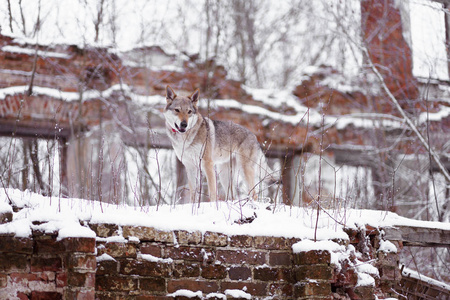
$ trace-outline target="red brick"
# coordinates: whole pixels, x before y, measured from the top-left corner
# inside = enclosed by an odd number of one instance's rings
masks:
[[[273,283],[269,285],[269,295],[273,296],[277,296],[292,297],[293,295],[293,285],[289,283]]]
[[[331,295],[331,284],[325,281],[308,281],[306,282],[301,282],[295,285],[294,288],[294,296],[297,297],[302,297],[309,298],[312,296],[327,296]]]
[[[112,242],[104,244],[104,247],[99,247],[98,250],[98,254],[101,255],[105,253],[115,258],[120,258],[124,257],[135,258],[137,257],[137,245],[132,243],[127,243]]]
[[[173,271],[173,275],[175,278],[188,277],[199,277],[200,275],[200,265],[196,263],[191,263],[185,262],[183,263],[175,264]]]
[[[358,278],[357,272],[354,268],[350,267],[346,267],[342,268],[339,273],[334,274],[332,282],[333,282],[335,286],[344,286],[342,287],[356,286]]]
[[[16,297],[20,298],[18,299],[21,300],[29,300],[29,298],[27,294],[21,292],[17,292]]]
[[[397,267],[399,263],[399,257],[397,253],[391,253],[379,252],[377,253],[378,259],[378,263],[383,266],[386,266]]]
[[[291,266],[292,264],[292,257],[290,252],[270,252],[269,255],[269,264],[272,266]]]
[[[248,267],[229,267],[228,273],[231,280],[251,280],[252,276],[252,270]]]
[[[153,276],[160,277],[168,277],[171,273],[171,264],[164,263],[154,262],[143,260],[120,260],[120,274],[129,275]]]
[[[201,275],[203,278],[210,279],[223,279],[227,277],[226,267],[222,265],[218,264],[209,264],[201,267]]]
[[[33,250],[33,240],[29,238],[19,238],[11,236],[0,236],[0,252],[10,252],[19,253],[32,254]]]
[[[353,289],[353,292],[358,296],[353,299],[358,299],[371,300],[375,299],[374,290],[375,289],[371,286],[358,286]]]
[[[95,296],[95,290],[93,289],[88,290],[82,289],[84,290],[74,289],[65,289],[64,294],[64,299],[68,299],[87,300],[92,300],[96,299]]]
[[[67,286],[67,272],[61,272],[56,274],[56,286],[59,287],[63,287]]]
[[[85,254],[81,254],[77,253],[77,254],[68,255],[65,265],[66,268],[71,269],[81,270],[94,271],[96,268],[97,264],[95,255]]]
[[[123,236],[126,238],[133,236],[138,238],[142,241],[149,241],[153,242],[154,241],[158,242],[173,243],[174,241],[174,235],[172,231],[162,231],[151,227],[137,226],[123,226]]]
[[[95,293],[95,299],[98,300],[118,300],[117,295],[121,295],[122,293],[123,292],[100,292],[96,290]],[[129,292],[125,292],[123,293],[128,293]]]
[[[400,281],[402,277],[401,274],[401,273],[398,267],[392,267],[384,266],[379,269],[380,277],[381,280],[392,281]]]
[[[67,278],[67,282],[69,286],[78,287],[94,287],[95,285],[95,273],[90,273],[92,272],[86,273],[81,273],[70,271],[68,274]]]
[[[62,294],[57,292],[44,292],[34,291],[31,293],[30,300],[58,300],[63,299],[62,296]]]
[[[258,237],[254,237],[254,244],[255,248],[261,249],[274,250],[281,250],[286,249],[286,250],[291,248],[291,246],[287,244],[286,239],[281,237],[261,236],[256,236]]]
[[[311,250],[311,251],[295,253],[293,257],[294,259],[294,264],[299,265],[306,265],[325,264],[329,264],[331,260],[331,255],[329,251],[323,250]]]
[[[95,253],[95,242],[96,242],[95,238],[66,238],[62,240],[62,241],[64,245],[67,252],[80,252],[91,253]]]
[[[146,277],[148,278],[139,278],[139,289],[143,291],[160,292],[166,292],[166,280],[163,278],[150,278]]]
[[[62,261],[60,257],[49,257],[51,258],[39,257],[33,256],[31,259],[31,272],[35,272],[50,271],[57,272],[62,270]]]
[[[37,281],[46,282],[48,281],[48,279],[44,274],[38,273],[12,273],[8,276],[10,276],[12,282],[15,283],[19,283],[19,284],[24,281],[27,282]]]
[[[0,255],[0,271],[4,272],[19,271],[26,271],[28,266],[28,255],[24,254],[16,254],[4,253]]]
[[[125,277],[111,276],[97,276],[95,281],[96,291],[130,291],[137,290],[138,284],[138,279],[129,276]]]
[[[245,263],[255,265],[261,265],[266,263],[266,252],[249,250],[217,250],[217,260],[218,260],[224,263],[231,264],[243,264]]]
[[[106,237],[118,236],[118,229],[119,229],[118,225],[114,224],[89,224],[89,226],[96,234],[97,235],[95,236],[107,238]]]
[[[326,265],[302,265],[304,266],[300,266],[296,267],[295,272],[296,276],[296,280],[300,281],[305,280],[312,279],[325,280],[329,280],[331,279],[333,275],[333,271],[331,267]]]
[[[218,292],[219,288],[219,287],[216,281],[207,281],[195,280],[184,279],[180,280],[172,280],[168,281],[167,286],[167,292],[169,293],[173,293],[181,289],[185,289],[193,291],[197,291],[199,290],[206,294],[209,293]]]
[[[228,242],[228,236],[222,233],[210,232],[209,231],[204,234],[204,244],[210,246],[218,246],[220,247],[227,246]]]
[[[190,261],[196,261],[200,262],[203,261],[203,257],[202,248],[196,247],[181,246],[179,247],[169,246],[164,249],[164,257],[167,258],[171,258],[175,260],[179,260],[180,259]]]
[[[202,241],[202,233],[199,231],[190,232],[182,230],[178,230],[180,231],[175,231],[175,233],[177,240],[178,244],[184,245],[188,244],[192,244],[196,245],[201,243]]]
[[[241,282],[222,282],[221,287],[222,292],[223,292],[228,289],[233,289],[242,290],[252,295],[253,296],[264,296],[268,293],[266,292],[267,288],[267,284],[265,283],[261,283],[245,282],[239,281]]]
[[[245,235],[235,235],[237,236],[232,236],[230,237],[229,246],[233,247],[242,248],[247,248],[252,247],[253,239],[253,237]]]
[[[62,253],[65,251],[65,247],[62,241],[56,241],[56,237],[46,236],[41,236],[39,237],[35,237],[34,239],[35,243],[35,247],[34,249],[36,254],[45,254],[49,253],[54,254]]]
[[[260,267],[256,267],[254,270],[254,279],[264,281],[274,281],[278,280],[279,276],[279,270],[278,268]]]
[[[157,244],[143,243],[140,246],[140,253],[143,254],[149,254],[156,257],[162,257],[162,246]]]
[[[113,275],[118,273],[118,262],[113,260],[106,260],[99,262],[97,265],[97,269],[96,274],[99,275]]]

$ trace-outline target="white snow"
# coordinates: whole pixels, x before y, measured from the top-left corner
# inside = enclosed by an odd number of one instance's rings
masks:
[[[114,258],[106,253],[105,253],[101,255],[96,257],[97,264],[98,263],[104,261],[117,261]]]
[[[391,242],[387,240],[381,240],[380,243],[380,249],[379,247],[378,251],[389,253],[397,253],[397,247]]]
[[[173,259],[170,258],[164,259],[157,257],[154,256],[149,254],[138,254],[138,259],[146,260],[147,261],[152,262],[169,263],[173,263]]]
[[[225,295],[229,296],[233,298],[239,298],[252,299],[251,296],[251,294],[247,293],[244,291],[236,289],[229,289],[225,290]]]
[[[8,213],[12,213],[13,211],[11,206],[6,202],[0,202],[0,214]]]
[[[34,49],[25,48],[17,46],[8,45],[1,48],[2,51],[6,52],[22,54],[33,56],[36,54],[36,50]],[[60,53],[56,52],[48,51],[37,50],[37,55],[42,57],[51,58],[69,59],[72,57],[71,56],[65,53]]]
[[[346,247],[330,240],[315,241],[311,240],[302,240],[302,241],[295,243],[292,247],[294,253],[307,252],[313,250],[320,250],[327,251],[331,254],[330,263],[336,266],[340,266],[339,261],[344,259],[349,256],[344,254],[347,252]]]
[[[445,44],[445,11],[442,7],[442,4],[436,1],[422,0],[409,0],[410,15],[413,68],[413,74],[418,77],[429,78],[444,80],[448,80],[449,78],[447,63],[447,52]]]
[[[359,257],[352,245],[345,246],[334,241],[339,240],[348,240],[348,236],[344,231],[344,226],[333,219],[345,220],[345,227],[357,229],[366,224],[377,227],[383,227],[400,225],[429,227],[450,230],[450,223],[446,223],[419,221],[403,218],[394,213],[381,211],[348,209],[340,211],[328,211],[328,214],[321,212],[316,222],[316,210],[308,208],[292,207],[279,204],[272,210],[267,210],[267,204],[258,202],[243,206],[237,201],[180,205],[174,206],[145,206],[145,207],[109,204],[73,198],[49,198],[27,191],[23,192],[15,189],[0,189],[0,207],[5,211],[11,211],[11,205],[22,209],[13,214],[13,221],[0,225],[0,235],[14,235],[18,237],[29,237],[33,229],[58,235],[58,240],[70,237],[84,237],[95,238],[95,233],[88,227],[80,224],[95,223],[119,224],[118,236],[96,239],[108,242],[135,242],[136,238],[126,239],[121,236],[121,226],[127,225],[136,226],[147,226],[162,230],[181,230],[206,232],[210,231],[233,235],[268,236],[302,239],[291,247],[294,253],[315,250],[329,251],[331,255],[330,263],[340,269],[340,262],[347,260],[356,270],[358,275],[357,286],[373,286],[379,274],[372,261],[361,261],[357,258],[353,261],[351,257]],[[250,295],[245,290],[228,290],[216,297],[230,297],[251,299]],[[138,259],[161,263],[174,263],[171,258],[162,259],[148,254],[140,254]],[[397,248],[391,242],[381,240],[379,251],[397,253]],[[180,290],[168,296],[202,297],[199,291]],[[243,217],[255,215],[257,216],[252,223],[239,225],[234,222]],[[111,256],[103,253],[97,260],[114,260]],[[415,276],[414,272],[408,270],[408,274]],[[318,241],[313,241],[315,234]]]
[[[331,252],[339,251],[344,249],[345,247],[335,242],[327,240],[314,242],[313,240],[303,240],[293,245],[293,252],[295,253],[306,252],[313,250],[323,250]]]
[[[447,290],[450,291],[450,285],[445,283],[423,275],[411,269],[404,267],[402,273],[402,275],[406,277],[410,277],[424,281],[432,285],[435,285]]]
[[[196,298],[194,297],[202,298],[203,294],[201,291],[197,291],[195,292],[188,290],[184,289],[180,289],[173,293],[166,295],[169,297],[179,297]]]
[[[210,293],[206,295],[205,299],[209,299],[212,298],[217,299],[221,299],[225,300],[227,299],[226,295],[225,295],[221,293]]]
[[[302,105],[286,90],[275,91],[271,90],[266,91],[246,88],[249,91],[254,92],[255,100],[262,102],[264,104],[270,103],[275,108],[279,105],[284,105],[294,109],[296,113],[291,115],[269,110],[261,106],[245,104],[233,99],[210,99],[209,105],[216,108],[237,109],[249,114],[256,115],[266,118],[296,125],[301,124],[308,124],[312,126],[320,126],[322,121],[322,117],[316,110],[308,108]],[[336,126],[339,130],[351,125],[362,128],[384,127],[397,128],[403,128],[405,125],[404,121],[398,118],[388,115],[368,113],[361,113],[339,116],[323,116],[324,120],[325,126]],[[163,106],[166,98],[162,95],[142,95],[133,92],[131,87],[125,84],[117,84],[103,91],[95,90],[84,91],[82,100],[85,101],[93,99],[108,98],[112,93],[117,92],[123,93],[123,96],[131,98],[136,104],[150,107]],[[53,88],[33,86],[33,95],[45,95],[57,99],[70,102],[80,100],[80,93],[76,92],[66,92]],[[423,123],[428,120],[433,121],[438,121],[450,116],[450,108],[446,107],[442,107],[440,111],[435,113],[422,113],[419,118],[419,123]],[[13,86],[6,88],[0,89],[0,100],[12,95],[25,94],[30,86]],[[205,109],[208,105],[206,101],[200,101],[199,105]]]
[[[375,279],[370,275],[365,273],[359,272],[358,275],[358,279],[356,287],[357,286],[375,286]]]
[[[58,236],[58,240],[71,237],[80,237],[95,238],[96,236],[95,232],[93,232],[90,228],[82,226],[79,224],[75,223],[71,223],[69,224],[63,224],[60,229],[59,227]]]
[[[232,202],[203,203],[199,206],[189,204],[173,206],[155,206],[145,207],[121,205],[116,205],[72,198],[49,198],[27,191],[23,192],[13,189],[0,189],[0,202],[5,208],[10,198],[14,206],[23,207],[19,212],[15,213],[12,222],[0,225],[0,234],[14,234],[18,236],[30,236],[32,229],[48,232],[58,232],[59,239],[71,236],[96,237],[88,227],[80,225],[86,222],[115,224],[120,225],[147,226],[162,230],[183,230],[204,232],[208,231],[219,232],[230,235],[271,236],[291,238],[292,237],[308,240],[314,238],[316,226],[318,242],[304,241],[295,246],[295,251],[308,251],[307,249],[324,249],[332,252],[340,249],[340,245],[328,240],[335,239],[347,240],[348,236],[343,230],[343,226],[338,224],[325,213],[321,213],[316,224],[316,210],[306,208],[285,206],[280,204],[275,207],[274,211],[266,209],[267,205],[263,203],[241,206],[238,201]],[[346,227],[355,228],[366,224],[378,227],[383,227],[399,225],[429,227],[450,230],[450,223],[445,223],[413,220],[401,217],[394,213],[381,211],[348,209],[340,211],[331,211],[327,213],[340,220],[345,220]],[[250,224],[239,225],[234,222],[243,217],[250,216],[257,215],[256,219]],[[113,237],[110,239],[120,239],[120,237]]]
[[[365,273],[370,275],[377,276],[379,275],[379,273],[378,269],[369,262],[362,262],[358,260],[356,260],[356,267],[357,271],[361,273]]]

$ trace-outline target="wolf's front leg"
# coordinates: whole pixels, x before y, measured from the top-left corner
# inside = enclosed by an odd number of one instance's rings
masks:
[[[196,166],[189,166],[185,165],[186,172],[188,181],[190,196],[190,201],[191,203],[195,203],[198,189],[200,187],[201,181],[201,174]],[[199,201],[200,203],[200,198]]]
[[[213,202],[217,201],[217,191],[216,176],[214,168],[214,162],[211,160],[205,161],[204,159],[203,164],[203,169],[207,178],[208,190],[210,198],[210,201],[214,201]]]

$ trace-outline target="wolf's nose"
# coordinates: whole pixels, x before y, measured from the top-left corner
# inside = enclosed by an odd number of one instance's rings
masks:
[[[180,127],[184,129],[187,127],[187,122],[186,121],[182,121],[180,124]]]

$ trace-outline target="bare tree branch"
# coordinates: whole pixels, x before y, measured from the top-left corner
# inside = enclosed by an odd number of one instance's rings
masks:
[[[409,117],[400,105],[398,101],[389,89],[386,84],[381,74],[375,66],[372,61],[369,55],[368,51],[366,47],[360,47],[366,57],[368,62],[371,69],[377,77],[380,83],[382,88],[389,98],[392,103],[393,103],[407,125],[419,139],[420,142],[430,154],[433,160],[444,176],[447,182],[450,183],[450,174],[439,158],[439,156],[427,141],[414,123]]]

